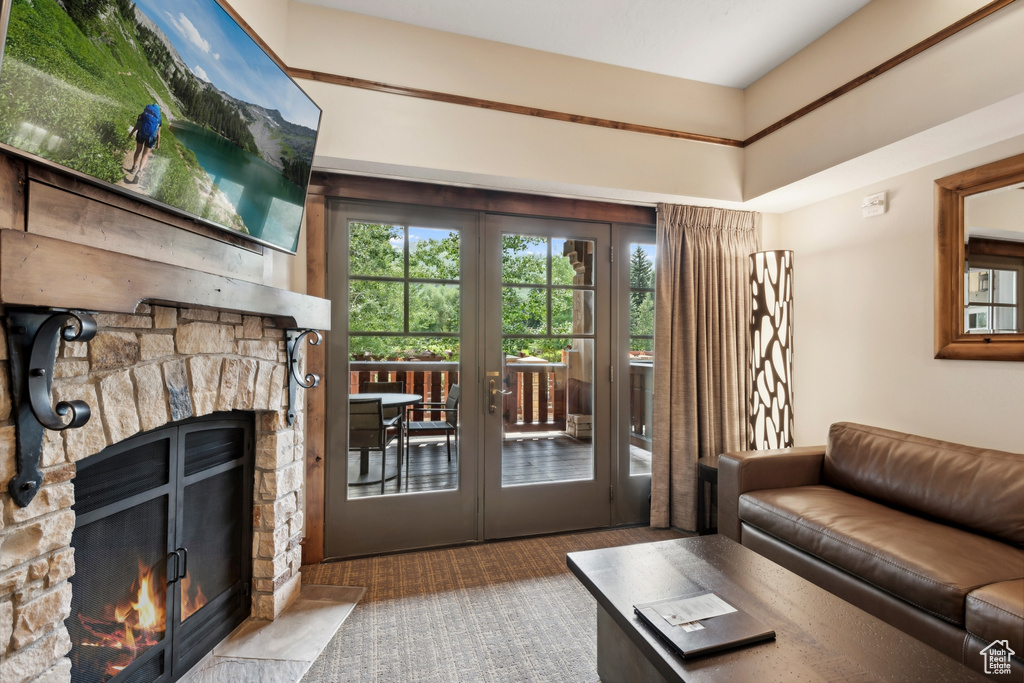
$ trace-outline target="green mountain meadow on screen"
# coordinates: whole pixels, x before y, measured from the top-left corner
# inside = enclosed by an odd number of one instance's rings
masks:
[[[0,72],[0,141],[19,149],[291,251],[295,246],[317,130],[285,120],[280,111],[232,97],[197,74],[207,75],[201,67],[189,68],[166,31],[131,0],[52,0],[13,0]],[[160,141],[136,183],[129,172],[137,142],[128,136],[144,106],[158,103],[162,116]],[[171,16],[177,3],[167,3],[168,13],[157,19],[189,22],[185,15]],[[231,166],[213,164],[226,148],[232,154]],[[262,178],[273,187],[253,187],[253,178]],[[244,176],[235,176],[235,166],[248,168]],[[197,34],[205,28],[187,23]]]

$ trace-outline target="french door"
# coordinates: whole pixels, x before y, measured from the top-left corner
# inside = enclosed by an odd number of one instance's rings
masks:
[[[479,539],[478,381],[477,283],[479,276],[478,213],[401,206],[336,201],[328,205],[327,236],[327,290],[332,303],[332,332],[328,335],[325,557],[342,557],[457,543]],[[367,392],[367,382],[402,382],[402,392],[444,403],[458,386],[457,438],[453,454],[448,456],[446,434],[413,439],[395,438],[401,429],[386,430],[385,439],[391,439],[384,451],[350,450],[349,396]],[[407,412],[398,407],[405,421],[444,420],[450,412],[415,410]]]
[[[653,232],[602,223],[543,219],[377,203],[336,201],[328,204],[327,290],[332,302],[332,331],[328,337],[325,556],[340,557],[644,521],[648,512],[650,427],[634,408],[651,402],[643,389],[654,368],[643,351],[653,343],[653,321],[630,311],[650,311],[653,281],[639,280],[630,288],[631,265],[612,262],[613,240],[620,254],[636,242],[653,242]],[[433,404],[399,411],[412,430],[380,450],[350,448],[349,403],[363,393],[378,391],[378,382],[399,383],[403,391]],[[455,432],[442,428],[451,416]],[[437,420],[438,430],[423,426]]]
[[[484,373],[484,532],[486,539],[605,526],[611,524],[610,444],[610,362],[609,225],[506,216],[488,215],[485,222],[484,261],[486,265],[483,324],[485,328]]]

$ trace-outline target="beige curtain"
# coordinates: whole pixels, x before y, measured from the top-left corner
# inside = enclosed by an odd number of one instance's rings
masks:
[[[658,206],[655,335],[654,425],[652,463],[651,526],[671,526],[686,530],[696,530],[697,461],[702,456],[747,448],[750,297],[748,255],[760,249],[760,214],[711,208],[662,204]]]

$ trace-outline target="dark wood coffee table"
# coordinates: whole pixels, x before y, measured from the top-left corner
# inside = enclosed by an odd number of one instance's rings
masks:
[[[567,566],[597,599],[597,637],[598,673],[603,683],[737,681],[860,681],[864,680],[983,681],[987,678],[722,535],[715,535],[572,553],[567,555]],[[776,631],[776,640],[684,661],[634,616],[632,604],[663,599],[702,590],[714,590],[729,602]]]

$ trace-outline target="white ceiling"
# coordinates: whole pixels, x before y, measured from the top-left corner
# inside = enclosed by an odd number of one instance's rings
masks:
[[[298,0],[303,2],[410,24],[624,67],[743,89],[865,5],[869,0]]]
[[[867,4],[869,0],[295,0],[386,19],[621,66],[732,87],[744,88]],[[742,203],[531,180],[344,159],[316,157],[317,168],[367,175],[639,204],[686,203],[782,213],[989,145],[1024,134],[1024,94],[1019,94]]]

